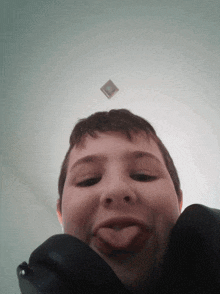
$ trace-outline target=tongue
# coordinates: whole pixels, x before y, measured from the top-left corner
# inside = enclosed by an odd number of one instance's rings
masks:
[[[111,228],[100,228],[97,235],[98,238],[107,245],[115,249],[120,250],[126,249],[129,250],[132,246],[132,244],[136,238],[140,235],[141,231],[140,227],[133,225],[135,226],[131,226],[123,228],[117,231]]]

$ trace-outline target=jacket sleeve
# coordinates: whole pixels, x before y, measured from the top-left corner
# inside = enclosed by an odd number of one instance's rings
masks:
[[[31,255],[29,259],[29,264],[24,262],[18,266],[17,273],[19,284],[22,294],[63,294],[61,293],[70,294],[88,294],[86,293],[93,294],[101,293],[112,294],[127,294],[127,291],[115,274],[105,261],[87,245],[76,238],[66,234],[59,234],[51,237],[38,247]]]
[[[164,264],[164,290],[166,287],[166,293],[174,293],[205,294],[220,293],[220,210],[209,208],[205,206],[197,204],[193,204],[185,209],[183,213],[180,216],[170,235],[170,241]]]

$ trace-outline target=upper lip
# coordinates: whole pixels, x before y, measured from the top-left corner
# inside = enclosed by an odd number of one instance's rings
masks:
[[[93,231],[95,236],[96,235],[99,229],[102,228],[114,228],[112,227],[122,228],[134,225],[141,227],[144,230],[148,229],[147,228],[144,222],[138,219],[131,217],[116,217],[114,218],[108,219],[102,222],[95,226],[94,231]]]

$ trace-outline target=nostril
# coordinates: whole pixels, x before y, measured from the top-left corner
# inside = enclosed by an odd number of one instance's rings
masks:
[[[108,204],[112,202],[112,199],[108,198],[107,197],[106,202]]]
[[[129,196],[125,196],[124,199],[127,203],[128,202],[130,201],[130,197]]]

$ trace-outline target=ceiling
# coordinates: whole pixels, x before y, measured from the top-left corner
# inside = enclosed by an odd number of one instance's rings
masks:
[[[186,187],[188,194],[193,186],[206,186],[206,192],[211,190],[215,195],[215,188],[210,185],[219,185],[220,91],[219,83],[220,47],[220,36],[219,1],[170,1],[126,1],[126,7],[122,1],[10,1],[6,1],[4,9],[3,88],[1,115],[3,121],[1,125],[3,138],[2,149],[4,165],[10,166],[15,176],[31,188],[36,196],[54,209],[57,195],[57,180],[61,163],[68,146],[68,139],[70,132],[77,120],[99,110],[126,107],[151,121],[162,137],[172,148],[184,181],[190,180],[190,188]],[[100,89],[110,78],[120,90],[111,100],[107,99]],[[184,175],[188,167],[180,168],[187,163],[194,171],[194,175]],[[180,152],[185,161],[178,158]]]

